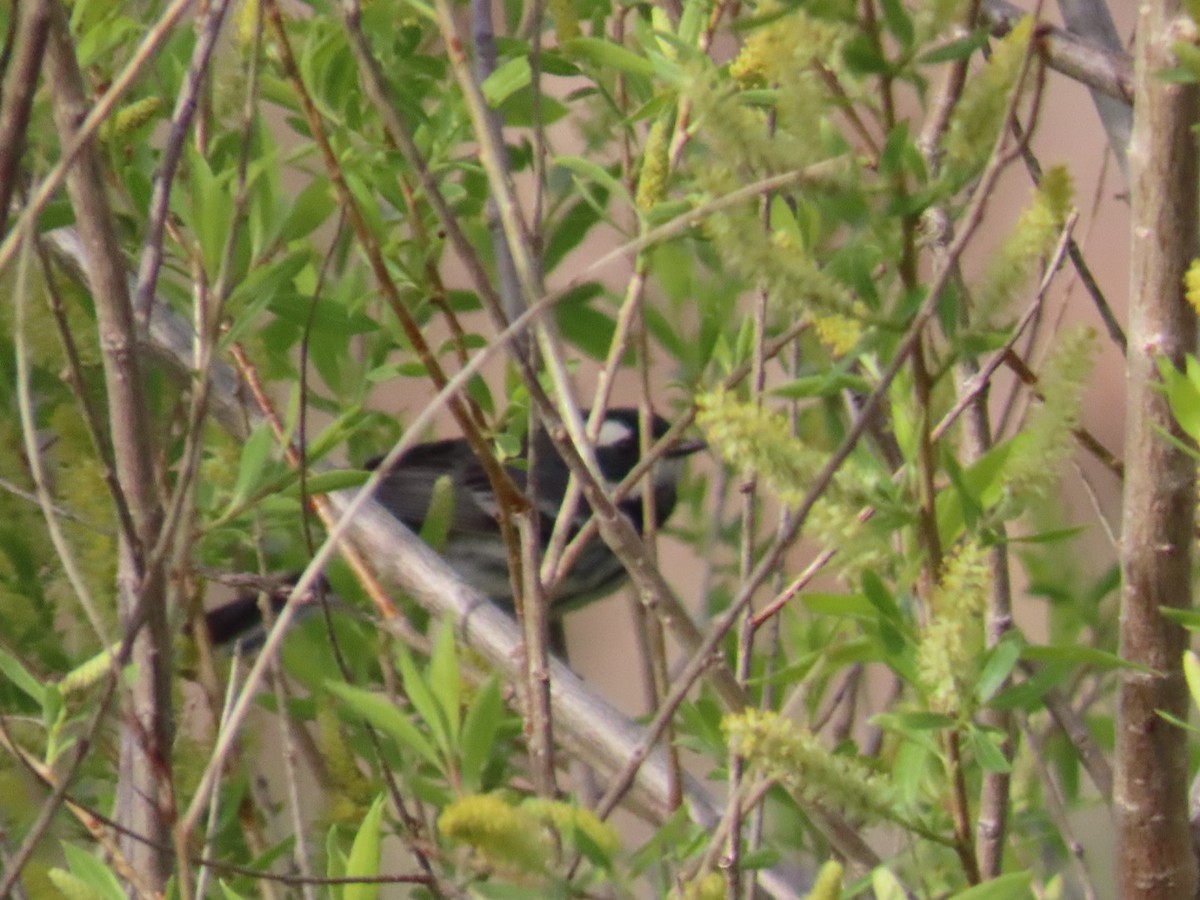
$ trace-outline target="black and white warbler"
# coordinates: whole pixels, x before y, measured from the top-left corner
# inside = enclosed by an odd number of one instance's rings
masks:
[[[452,498],[444,540],[437,550],[461,578],[497,604],[512,608],[513,596],[508,570],[508,553],[500,531],[498,505],[487,475],[464,438],[433,441],[414,446],[384,477],[375,498],[410,529],[420,531],[430,510],[438,481],[444,476],[450,479]],[[556,615],[603,596],[615,589],[626,575],[622,564],[599,537],[590,542],[552,592],[552,606]],[[597,435],[595,454],[599,471],[610,488],[614,488],[630,473],[642,457],[638,410],[629,407],[608,410]],[[537,530],[544,550],[555,528],[569,480],[569,471],[544,432],[535,437]],[[671,446],[652,472],[656,526],[665,523],[676,505],[678,481],[683,460],[704,447],[702,440],[682,440]],[[207,614],[207,620],[214,643],[228,643],[236,639],[223,625],[259,620],[254,596],[240,598]],[[637,485],[617,504],[639,533],[644,532],[644,485]],[[506,467],[518,488],[524,490],[528,484],[526,454]],[[580,499],[568,532],[573,537],[592,515],[588,504]],[[651,444],[665,436],[670,423],[656,414],[652,420]],[[236,614],[226,608],[235,605],[247,607]],[[381,460],[368,460],[366,467],[373,470]]]

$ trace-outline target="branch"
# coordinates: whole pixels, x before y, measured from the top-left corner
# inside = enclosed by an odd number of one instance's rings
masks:
[[[1112,54],[1125,56],[1122,43],[1105,0],[1058,0],[1058,5],[1065,24],[1070,33]],[[1095,88],[1090,88],[1092,98],[1108,137],[1108,141],[1123,175],[1128,178],[1127,150],[1132,126],[1132,112],[1129,103],[1109,96]]]
[[[348,532],[355,545],[369,557],[381,573],[435,615],[452,622],[465,643],[485,658],[512,683],[522,677],[519,655],[521,636],[514,620],[460,580],[455,572],[433,551],[374,500],[367,499],[353,515]],[[585,761],[606,773],[617,772],[639,749],[644,731],[596,695],[562,663],[551,660],[552,705],[559,738]],[[156,359],[165,363],[175,377],[187,382],[192,349],[191,327],[160,302],[151,319],[151,333],[141,336]],[[246,430],[245,411],[239,399],[242,388],[236,373],[222,361],[213,362],[211,407],[216,419],[240,437]],[[638,792],[659,815],[670,813],[670,782],[664,754],[652,751],[633,777]],[[75,274],[86,280],[90,272],[78,236],[72,229],[63,228],[46,235],[47,242]],[[685,803],[694,822],[709,829],[719,821],[719,808],[703,786],[691,778],[683,785]],[[784,898],[796,896],[787,879],[769,869],[760,874],[760,882],[774,896]],[[514,324],[513,331],[522,330],[534,316],[544,313],[558,295],[546,297]],[[354,495],[343,492],[330,498],[343,514]],[[280,636],[290,617],[290,603],[277,618],[275,629]],[[278,642],[271,636],[260,654],[267,657]],[[480,353],[497,352],[505,343],[497,341]],[[415,421],[406,434],[419,435],[422,429]],[[472,366],[457,374],[469,376],[476,370]],[[389,628],[385,619],[378,627]]]
[[[19,14],[15,44],[16,51],[3,83],[3,92],[0,96],[0,235],[5,231],[9,209],[17,183],[18,165],[22,154],[39,73],[41,66],[50,23],[49,9],[45,3],[27,2],[16,7]]]
[[[169,763],[172,743],[171,640],[166,621],[164,568],[146,566],[146,553],[157,538],[162,514],[156,490],[148,406],[144,395],[128,283],[94,138],[79,134],[89,106],[64,10],[53,2],[47,57],[47,79],[51,88],[55,122],[62,147],[79,147],[74,165],[67,170],[66,184],[89,267],[104,371],[110,433],[119,484],[134,522],[135,535],[121,534],[118,570],[118,604],[126,634],[120,657],[125,660],[130,652],[139,672],[131,687],[131,706],[122,730],[118,806],[118,820],[136,834],[169,834],[169,811],[173,805]],[[126,854],[134,868],[160,889],[171,872],[169,852],[126,840]]]
[[[1043,25],[1039,27],[1039,45],[1048,67],[1106,96],[1114,98],[1128,105],[1133,103],[1134,93],[1133,62],[1127,54],[1106,51],[1058,27]],[[984,0],[983,15],[997,37],[1005,34],[1029,12],[1003,0]]]
[[[1192,129],[1200,116],[1200,85],[1167,83],[1159,74],[1175,63],[1172,45],[1197,29],[1178,0],[1142,2],[1138,23],[1136,115],[1130,148],[1132,237],[1129,339],[1125,370],[1128,384],[1122,550],[1121,656],[1134,665],[1122,672],[1117,714],[1115,808],[1118,831],[1118,891],[1124,898],[1193,898],[1197,889],[1197,864],[1192,848],[1187,809],[1188,759],[1186,732],[1164,720],[1162,713],[1186,720],[1190,701],[1181,666],[1188,633],[1162,616],[1163,607],[1191,608],[1191,560],[1196,500],[1196,465],[1181,444],[1187,440],[1172,415],[1155,370],[1160,358],[1182,367],[1186,353],[1196,351],[1197,318],[1184,296],[1184,275],[1200,247],[1197,146]]]

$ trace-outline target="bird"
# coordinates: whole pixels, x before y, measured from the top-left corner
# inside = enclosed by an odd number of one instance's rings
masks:
[[[411,530],[421,532],[435,502],[439,480],[449,480],[448,519],[439,530],[444,536],[435,548],[463,580],[493,602],[511,611],[515,603],[508,568],[508,551],[500,526],[500,508],[486,472],[465,438],[449,438],[417,444],[384,473],[374,498]],[[612,592],[626,577],[624,566],[599,538],[590,541],[550,594],[550,612],[555,618]],[[594,448],[598,472],[610,491],[623,481],[640,461],[642,446],[639,414],[637,408],[619,407],[607,410],[598,430]],[[560,515],[570,472],[545,432],[538,430],[533,439],[535,531],[545,551]],[[672,444],[651,472],[656,528],[666,523],[676,506],[678,485],[684,460],[707,446],[701,439],[681,439]],[[237,638],[234,629],[261,623],[255,594],[238,598],[205,614],[213,644],[226,645]],[[645,533],[644,480],[635,485],[617,504],[639,534]],[[528,489],[528,440],[519,455],[506,463],[505,469],[520,491]],[[578,533],[593,514],[585,499],[580,499],[567,530],[569,538]],[[649,445],[663,438],[671,423],[653,413]],[[375,457],[364,463],[367,470],[379,469],[383,457]]]

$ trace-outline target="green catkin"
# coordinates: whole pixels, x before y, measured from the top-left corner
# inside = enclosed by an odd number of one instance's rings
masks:
[[[1200,314],[1200,259],[1194,259],[1190,265],[1184,279],[1185,287],[1185,294],[1187,301],[1198,314]]]
[[[922,634],[917,656],[918,681],[925,689],[928,707],[935,712],[953,716],[969,709],[971,692],[978,669],[984,642],[983,615],[989,593],[991,573],[985,550],[974,542],[968,542],[946,561],[941,581],[931,600],[930,621]]]
[[[580,32],[578,16],[573,0],[548,0],[547,8],[554,23],[560,44],[580,36]]]
[[[823,747],[816,736],[773,711],[750,708],[740,713],[726,716],[721,722],[731,753],[742,756],[752,768],[767,777],[777,780],[808,802],[821,802],[869,820],[881,820],[894,816],[894,804],[890,785],[854,758],[833,754]]]
[[[812,890],[807,896],[807,900],[838,900],[841,894],[844,871],[842,865],[835,860],[830,860],[822,865]]]
[[[1059,468],[1074,449],[1073,430],[1080,424],[1083,390],[1092,368],[1095,334],[1090,328],[1078,328],[1061,333],[1055,353],[1045,362],[1039,375],[1038,389],[1043,400],[1033,406],[1021,434],[1015,440],[1014,449],[1006,467],[1005,480],[1007,491],[1019,500],[1045,495],[1057,486]]]
[[[545,838],[545,833],[536,817],[509,804],[499,793],[469,795],[456,800],[442,810],[437,827],[444,837],[471,846],[488,862],[498,867],[530,873],[539,873],[545,870],[550,854],[550,847]]]
[[[725,878],[720,873],[708,872],[690,880],[673,889],[669,896],[671,900],[723,900],[726,896]]]
[[[983,165],[991,153],[1009,105],[1011,91],[1021,70],[1033,33],[1033,18],[1027,16],[1019,21],[1006,36],[996,43],[991,57],[980,72],[968,80],[947,132],[944,147],[947,168],[963,173],[973,172]]]
[[[530,797],[522,803],[520,809],[551,827],[561,835],[567,836],[573,831],[577,831],[585,835],[596,847],[609,856],[615,855],[620,848],[620,840],[616,829],[610,824],[599,819],[591,810],[560,801],[538,797]]]
[[[670,132],[666,120],[660,119],[654,122],[647,137],[641,173],[639,178],[636,195],[636,205],[641,212],[646,213],[666,197],[666,188],[669,171],[669,150]]]
[[[1029,280],[1039,263],[1050,254],[1059,240],[1072,207],[1073,191],[1070,175],[1064,167],[1057,166],[1047,170],[1029,205],[1025,208],[1008,237],[989,263],[975,289],[974,326],[984,328],[993,327],[1009,308],[1012,299]]]
[[[722,457],[743,474],[753,473],[766,482],[783,502],[794,505],[800,502],[823,461],[822,455],[806,447],[792,433],[787,418],[757,405],[742,402],[726,391],[721,390],[697,396],[697,422],[704,431],[710,444],[718,449]]]
[[[117,113],[113,121],[111,136],[118,138],[127,136],[155,118],[163,107],[164,103],[161,97],[155,96],[149,96],[136,101],[127,106]]]

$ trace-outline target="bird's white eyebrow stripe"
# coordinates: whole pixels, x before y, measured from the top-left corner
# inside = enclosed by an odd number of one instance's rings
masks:
[[[596,447],[609,447],[614,446],[632,437],[634,432],[632,428],[624,422],[613,418],[608,418],[602,424],[597,436]]]

